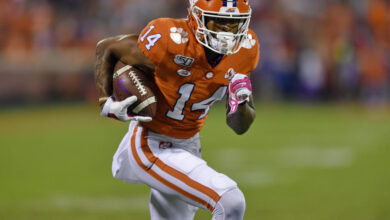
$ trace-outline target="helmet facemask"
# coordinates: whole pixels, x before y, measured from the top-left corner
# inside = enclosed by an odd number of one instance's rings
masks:
[[[215,52],[220,54],[224,54],[228,55],[237,53],[240,49],[243,43],[247,36],[251,13],[251,10],[247,13],[239,13],[237,8],[232,12],[216,12],[203,10],[193,4],[190,9],[192,14],[195,19],[197,23],[197,27],[195,30],[195,36],[199,43],[211,50]],[[207,24],[210,20],[214,20],[215,22],[224,21],[227,23],[235,23],[238,25],[236,33],[228,32],[218,32],[208,29]]]

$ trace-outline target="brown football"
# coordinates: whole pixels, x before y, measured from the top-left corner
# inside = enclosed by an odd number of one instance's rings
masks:
[[[155,96],[154,91],[156,87],[153,81],[147,77],[147,75],[142,71],[130,65],[126,65],[119,61],[116,65],[114,69],[113,80],[113,95],[116,100],[121,101],[131,96],[135,95],[137,98],[137,102],[132,105],[128,108],[128,114],[133,115],[137,115],[154,117],[156,113],[157,107],[157,101]]]

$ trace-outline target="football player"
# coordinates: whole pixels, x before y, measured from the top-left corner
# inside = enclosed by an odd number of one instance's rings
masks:
[[[257,66],[259,59],[259,44],[255,33],[248,28],[251,15],[251,10],[248,0],[189,0],[189,13],[187,19],[160,18],[150,22],[139,35],[123,35],[105,39],[98,43],[96,53],[95,77],[100,97],[99,99],[102,109],[101,115],[125,121],[130,121],[129,130],[120,144],[113,161],[112,170],[114,177],[131,184],[146,184],[151,187],[150,208],[151,219],[184,220],[193,218],[198,207],[209,210],[217,220],[243,219],[245,208],[245,199],[236,182],[227,176],[212,169],[201,157],[199,133],[213,103],[227,96],[227,105],[226,122],[238,135],[246,132],[255,118],[251,84],[248,76]],[[121,101],[115,101],[112,97],[112,79],[114,66],[118,61],[138,67],[152,76],[159,91],[157,95],[157,113],[153,118],[142,116],[129,116],[125,110],[138,99],[134,96]]]

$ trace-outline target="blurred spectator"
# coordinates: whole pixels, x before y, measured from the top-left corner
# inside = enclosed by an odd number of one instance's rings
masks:
[[[250,26],[258,33],[261,44],[261,61],[259,67],[252,76],[255,91],[259,99],[296,100],[312,101],[335,100],[352,101],[359,100],[368,105],[389,104],[390,72],[390,0],[384,0],[252,0],[253,16]],[[152,19],[165,16],[183,18],[187,13],[187,0],[145,0],[141,1],[129,0],[37,0],[33,1],[21,0],[0,0],[0,27],[2,31],[0,38],[0,102],[35,100],[44,101],[58,99],[84,99],[93,96],[93,69],[95,44],[102,38],[120,34],[137,33]],[[22,83],[36,82],[28,87]]]

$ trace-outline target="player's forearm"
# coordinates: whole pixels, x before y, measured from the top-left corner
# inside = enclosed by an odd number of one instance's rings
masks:
[[[99,97],[99,103],[102,107],[105,101],[105,98],[110,96],[112,93],[112,79],[113,71],[115,64],[117,61],[116,57],[111,53],[106,44],[102,43],[97,45],[96,52],[96,56],[95,71],[94,75]]]
[[[231,114],[227,114],[226,119],[226,121],[229,127],[233,129],[236,133],[240,135],[245,133],[253,122],[256,116],[254,107],[253,102],[251,98],[250,102],[246,102],[242,104],[239,105],[236,112]]]

